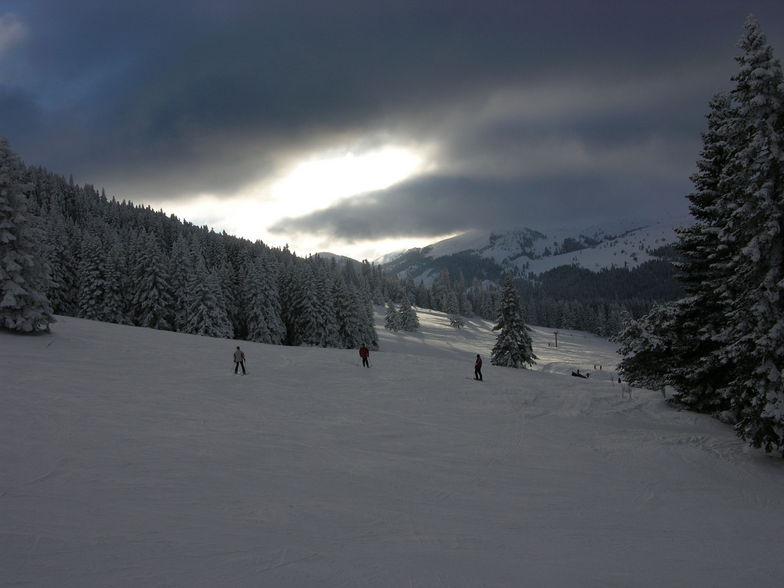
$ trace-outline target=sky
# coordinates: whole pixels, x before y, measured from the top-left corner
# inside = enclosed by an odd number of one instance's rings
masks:
[[[428,243],[471,229],[497,231],[515,227],[585,226],[619,218],[658,218],[684,215],[710,98],[730,86],[745,19],[753,12],[780,59],[784,50],[784,4],[780,0],[580,1],[303,0],[138,1],[126,3],[79,0],[5,0],[0,6],[0,131],[24,161],[105,189],[108,195],[163,210],[188,221],[275,246],[288,245],[299,254],[329,251],[372,260],[383,253]]]

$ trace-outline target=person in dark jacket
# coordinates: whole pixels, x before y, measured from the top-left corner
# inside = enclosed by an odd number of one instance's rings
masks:
[[[475,364],[475,380],[478,380],[482,381],[482,374],[481,370],[482,366],[482,360],[479,354],[477,354]]]
[[[234,353],[235,371],[236,375],[240,366],[242,367],[242,374],[246,376],[245,363],[245,356],[243,352],[238,345]]]
[[[363,342],[359,349],[359,354],[362,359],[362,365],[369,368],[369,363],[368,359],[369,355],[369,350]]]

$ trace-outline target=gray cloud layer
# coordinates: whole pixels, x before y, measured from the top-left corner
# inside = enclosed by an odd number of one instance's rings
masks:
[[[433,235],[476,226],[554,222],[568,214],[590,217],[683,207],[708,101],[734,71],[735,44],[747,12],[754,11],[781,56],[784,27],[784,8],[776,1],[561,2],[348,0],[302,2],[245,0],[113,3],[12,0],[2,7],[17,36],[0,41],[0,130],[27,161],[107,187],[111,194],[151,199],[211,192],[229,195],[312,149],[368,141],[380,135],[440,145],[439,169],[435,173],[278,225],[278,231],[316,231],[349,239]]]
[[[440,235],[474,228],[497,230],[518,226],[543,227],[580,224],[588,225],[613,217],[612,212],[622,208],[628,215],[640,217],[659,217],[666,212],[683,212],[663,208],[661,194],[677,190],[677,183],[628,177],[608,179],[595,175],[574,175],[508,181],[450,176],[426,176],[394,186],[303,217],[281,221],[271,229],[279,233],[294,232],[339,236],[349,241],[371,240],[379,235],[394,237],[417,237],[423,235]]]

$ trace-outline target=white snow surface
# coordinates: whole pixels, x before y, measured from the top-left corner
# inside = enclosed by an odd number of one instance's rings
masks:
[[[322,586],[759,587],[782,585],[781,528],[784,515],[784,466],[782,460],[746,446],[730,428],[706,416],[670,409],[657,391],[634,390],[630,399],[613,380],[615,346],[600,338],[574,331],[560,331],[557,349],[551,329],[533,328],[534,349],[540,359],[533,371],[490,366],[489,352],[495,338],[489,323],[470,319],[464,329],[453,330],[442,313],[420,311],[421,332],[397,335],[379,328],[381,350],[370,354],[371,369],[362,368],[356,350],[282,347],[201,337],[60,317],[49,336],[0,335],[0,586],[114,587],[165,586]],[[234,376],[232,355],[237,343],[246,351],[248,376]],[[476,352],[485,358],[483,383],[472,380]],[[569,376],[575,368],[593,373],[589,380]]]

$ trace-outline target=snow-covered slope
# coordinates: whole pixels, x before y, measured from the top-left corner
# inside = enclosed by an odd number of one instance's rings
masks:
[[[780,556],[784,474],[783,462],[746,447],[729,428],[707,417],[666,408],[659,393],[637,390],[627,399],[610,375],[616,357],[611,343],[579,332],[560,332],[558,349],[549,329],[533,329],[538,368],[532,371],[492,367],[487,359],[494,338],[489,324],[478,320],[455,332],[441,313],[422,312],[420,333],[395,334],[380,330],[382,351],[370,354],[371,369],[361,369],[356,351],[260,345],[62,318],[50,336],[19,336],[0,332],[0,578],[2,586],[115,587],[162,586],[417,586],[636,586],[772,587],[780,585],[784,564]],[[231,357],[237,343],[246,351],[249,375],[234,376]],[[485,356],[484,383],[472,381],[474,354]],[[587,381],[566,375],[575,368],[593,372]]]
[[[395,257],[385,256],[385,264],[398,274],[410,273],[415,280],[430,284],[439,272],[439,259],[460,254],[470,264],[473,258],[490,261],[502,269],[515,268],[525,275],[530,272],[538,274],[563,265],[574,265],[594,271],[615,267],[634,268],[647,261],[657,258],[655,251],[676,241],[675,227],[689,225],[689,218],[680,217],[658,221],[635,220],[615,221],[580,229],[566,228],[541,231],[524,228],[498,233],[489,233],[473,230],[416,250],[410,250]]]

